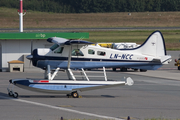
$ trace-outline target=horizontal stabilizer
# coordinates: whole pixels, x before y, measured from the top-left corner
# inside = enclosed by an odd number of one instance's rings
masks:
[[[161,56],[161,62],[164,64],[169,64],[172,60],[171,56],[169,55],[165,55],[167,56]]]

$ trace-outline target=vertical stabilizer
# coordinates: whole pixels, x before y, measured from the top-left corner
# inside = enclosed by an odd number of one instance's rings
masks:
[[[166,51],[164,39],[160,31],[156,31],[152,33],[142,45],[137,48],[139,52],[143,53],[142,54],[151,56],[158,57],[164,56],[166,55]]]

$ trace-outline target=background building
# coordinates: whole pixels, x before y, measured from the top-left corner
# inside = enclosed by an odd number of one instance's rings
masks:
[[[8,71],[8,62],[15,60],[23,61],[24,63],[24,71],[27,71],[35,68],[31,65],[30,66],[30,61],[26,59],[26,56],[30,54],[31,54],[31,44],[32,42],[32,47],[33,49],[40,48],[48,48],[53,44],[46,41],[46,39],[50,37],[60,37],[70,39],[78,39],[82,38],[85,39],[89,38],[89,33],[69,32],[64,32],[58,33],[59,32],[55,33],[0,33],[0,70],[3,71]]]

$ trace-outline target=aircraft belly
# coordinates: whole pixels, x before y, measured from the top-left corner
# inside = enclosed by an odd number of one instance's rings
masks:
[[[131,68],[137,69],[141,69],[152,70],[156,70],[162,66],[162,64],[160,65],[150,65],[136,66],[132,66]]]
[[[157,64],[155,64],[147,62],[83,62],[79,61],[81,62],[77,61],[79,62],[71,62],[71,64],[70,68],[73,69],[78,69],[85,68],[83,69],[94,68],[98,68],[107,67],[105,68],[120,67],[134,68],[138,67],[136,68],[140,69],[155,70],[162,66],[162,63],[161,65]],[[64,64],[59,64],[58,67],[62,68],[66,68],[66,65]]]

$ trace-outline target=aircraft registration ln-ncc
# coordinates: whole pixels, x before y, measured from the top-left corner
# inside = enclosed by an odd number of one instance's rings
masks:
[[[55,44],[49,48],[42,48],[34,49],[31,54],[27,56],[27,59],[31,60],[33,65],[34,66],[45,70],[45,75],[43,80],[29,79],[14,79],[10,80],[10,84],[12,84],[22,88],[34,91],[41,92],[52,93],[72,95],[75,99],[79,96],[77,91],[83,91],[99,89],[117,86],[124,85],[133,85],[133,80],[129,77],[122,81],[111,81],[107,79],[105,68],[114,68],[121,67],[137,69],[148,70],[156,70],[164,64],[168,64],[171,60],[171,56],[166,54],[165,42],[161,32],[160,31],[156,31],[151,34],[143,44],[135,48],[129,49],[114,49],[101,47],[97,45],[90,45],[94,43],[82,40],[70,40],[62,38],[56,37],[52,37],[47,39],[47,41]],[[89,80],[89,78],[84,70],[85,69],[91,69],[93,68],[103,68],[104,77],[105,81],[97,80],[99,81],[93,80]],[[67,73],[68,80],[54,80],[55,75],[58,73],[59,69],[65,69]],[[74,74],[73,75],[72,69],[77,69],[81,70],[83,75],[86,80],[78,80]],[[9,96],[18,97],[18,93],[14,92],[12,88],[8,87],[8,92]],[[51,74],[52,70],[55,73]]]

